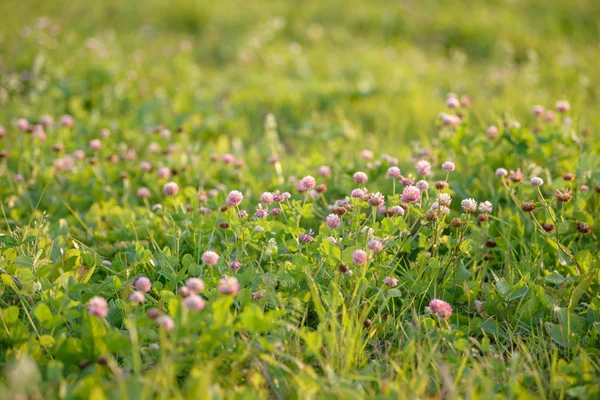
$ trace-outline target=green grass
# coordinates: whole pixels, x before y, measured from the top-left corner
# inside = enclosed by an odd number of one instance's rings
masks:
[[[0,351],[0,398],[497,398],[584,399],[600,397],[600,318],[598,238],[600,201],[599,90],[600,3],[592,1],[371,1],[307,1],[204,2],[180,1],[6,1],[0,5],[0,123],[7,133],[0,141]],[[385,206],[403,205],[404,216],[379,215],[365,200],[350,199],[340,227],[332,230],[324,223],[335,204],[360,186],[385,195]],[[417,177],[416,161],[431,161],[430,187],[414,205],[400,199],[404,185],[385,176],[395,157],[403,175]],[[190,276],[203,279],[205,308],[196,312],[186,308],[180,292]],[[263,207],[281,208],[281,215],[255,216],[262,192],[290,191],[291,199]],[[47,141],[16,128],[19,117],[37,125],[42,115],[51,115],[56,123],[45,128]],[[550,122],[531,114],[538,103],[550,110],[563,98],[573,107]],[[139,275],[148,276],[153,285],[141,305],[128,301]],[[448,216],[432,210],[440,194],[433,183],[443,180],[450,184],[442,191],[453,197]],[[230,190],[242,191],[248,218],[237,217],[235,208],[222,209]],[[468,198],[493,203],[492,213],[464,213],[460,202]],[[449,111],[444,104],[448,92],[469,95],[473,106]],[[235,295],[222,294],[218,287],[223,273],[237,278],[241,288]],[[448,302],[454,311],[447,320],[429,311],[428,304],[435,298]],[[87,309],[94,295],[108,300],[107,317],[93,316]],[[298,193],[297,179],[315,175],[321,193]],[[174,330],[161,329],[147,313],[152,308],[174,320]],[[440,111],[463,116],[459,126],[443,127],[439,118]],[[497,168],[524,172],[523,183],[496,176]],[[88,145],[105,127],[112,132],[96,153]],[[162,194],[165,182],[175,181],[181,189],[175,197]],[[573,189],[573,199],[564,203],[555,198],[557,189]],[[202,262],[207,249],[221,256],[214,267]],[[370,180],[361,186],[352,181],[355,171],[366,171]],[[352,253],[367,250],[367,263],[354,264]],[[59,125],[62,114],[74,116],[74,128]],[[373,237],[385,244],[382,252],[367,249]],[[158,125],[173,131],[169,138],[152,132]],[[490,124],[500,127],[498,137],[485,137]],[[169,179],[156,176],[160,166],[172,169]],[[448,159],[457,164],[450,174],[440,167]],[[528,183],[536,175],[545,181],[539,190]],[[320,165],[330,166],[332,176],[318,176]],[[141,186],[150,189],[149,199],[135,196]],[[532,214],[522,210],[529,199],[536,203]],[[382,283],[387,276],[399,280],[394,288]],[[234,165],[222,161],[227,152],[236,156]],[[373,150],[374,159],[362,159],[363,149]],[[228,267],[234,259],[243,265],[237,272]],[[143,160],[152,163],[152,172],[141,169]],[[312,229],[314,242],[300,240]],[[72,157],[83,149],[83,160]],[[353,275],[339,272],[346,265]]]

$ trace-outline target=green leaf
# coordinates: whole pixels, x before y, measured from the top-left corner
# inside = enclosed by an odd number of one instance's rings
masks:
[[[10,306],[2,310],[2,312],[3,318],[5,323],[10,324],[11,324],[17,321],[19,317],[19,308],[16,306]]]
[[[112,281],[114,288],[118,290],[122,285],[121,280],[115,275],[113,275],[112,280]]]
[[[472,244],[470,239],[466,239],[460,244],[459,248],[462,253],[469,254],[472,248]]]
[[[573,312],[579,303],[581,298],[594,280],[596,273],[597,275],[597,270],[595,267],[575,288],[572,293],[569,305],[569,311]]]
[[[46,367],[46,373],[47,379],[53,382],[58,382],[62,379],[63,375],[64,364],[60,361],[54,360],[50,360]]]
[[[187,254],[183,256],[181,263],[184,267],[188,267],[189,270],[190,264],[191,266],[194,262],[194,257],[189,254]]]
[[[35,318],[38,320],[41,326],[47,328],[46,324],[52,320],[52,313],[49,307],[44,303],[39,303],[36,307],[34,313]]]
[[[425,329],[431,329],[435,327],[436,326],[436,322],[434,319],[427,317],[425,318],[423,318],[422,322]]]
[[[565,282],[565,278],[557,271],[553,271],[552,273],[544,278],[545,281],[558,285],[559,285]]]
[[[0,235],[0,243],[2,243],[8,247],[14,247],[18,246],[18,242],[17,241],[14,237],[6,235]]]
[[[30,257],[26,256],[17,256],[14,262],[19,268],[32,268],[33,266],[33,261]]]
[[[191,264],[187,266],[189,276],[196,277],[200,276],[202,271],[202,266],[194,263]]]
[[[569,343],[568,338],[565,331],[567,328],[561,325],[546,322],[544,325],[546,331],[553,341],[562,347],[569,347]]]
[[[249,304],[239,316],[238,315],[240,328],[256,333],[267,332],[275,327],[274,321],[269,319],[265,317],[262,310],[255,304]]]
[[[49,335],[43,335],[39,337],[39,343],[44,347],[53,347],[55,343],[55,340],[53,336]]]

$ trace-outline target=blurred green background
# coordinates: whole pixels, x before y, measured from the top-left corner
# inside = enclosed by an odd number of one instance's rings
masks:
[[[444,110],[445,93],[469,94],[473,102],[470,123],[482,129],[507,115],[525,122],[534,103],[550,107],[561,97],[571,101],[576,128],[599,128],[600,82],[600,0],[503,1],[495,0],[435,1],[362,1],[354,0],[280,1],[100,0],[96,1],[28,0],[2,0],[0,6],[3,22],[0,26],[0,123],[8,125],[21,116],[35,120],[42,114],[73,114],[81,127],[91,132],[106,126],[129,133],[159,123],[174,129],[181,124],[204,140],[235,137],[248,145],[263,135],[264,116],[270,111],[276,115],[287,151],[300,151],[323,141],[379,150],[401,145],[408,140],[432,137],[438,113]]]

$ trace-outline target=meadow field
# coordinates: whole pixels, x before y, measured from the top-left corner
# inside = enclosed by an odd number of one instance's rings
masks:
[[[289,1],[97,0],[0,0],[0,181],[0,399],[600,399],[600,67],[600,1],[472,0],[455,1],[325,0]]]

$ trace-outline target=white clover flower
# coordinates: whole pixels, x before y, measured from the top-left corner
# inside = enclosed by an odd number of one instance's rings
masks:
[[[466,199],[461,202],[461,206],[464,211],[465,212],[469,213],[470,212],[475,212],[477,209],[477,203],[474,199],[470,198],[469,198],[467,199]]]
[[[439,196],[439,197],[438,201],[441,206],[444,206],[449,207],[451,203],[452,199],[451,196],[445,193],[441,193]]]
[[[493,207],[492,203],[488,201],[484,201],[479,204],[479,211],[483,213],[490,213],[493,211]]]
[[[533,177],[530,182],[532,186],[537,187],[543,186],[544,182],[541,178],[537,177]]]

